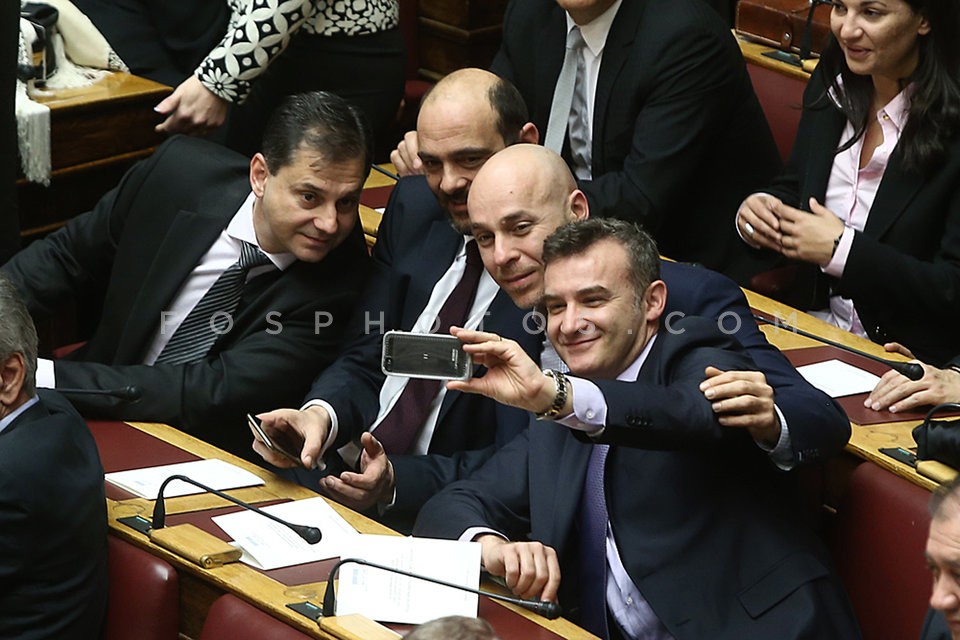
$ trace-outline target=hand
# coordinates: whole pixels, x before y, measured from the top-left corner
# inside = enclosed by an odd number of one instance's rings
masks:
[[[736,224],[743,239],[751,246],[755,248],[766,248],[780,252],[781,244],[780,222],[773,210],[783,203],[777,198],[768,194],[759,193],[750,196],[742,203],[737,215]]]
[[[363,510],[380,503],[386,504],[391,501],[395,484],[393,468],[380,442],[369,431],[361,434],[361,443],[363,450],[360,460],[360,473],[344,472],[338,477],[328,476],[320,480],[320,488],[331,498],[355,510]]]
[[[774,393],[772,388],[767,382],[763,373],[751,371],[730,371],[724,372],[711,366],[705,369],[707,379],[700,385],[700,389],[712,404],[712,408],[722,426],[734,428],[746,428],[754,439],[769,446],[775,446],[780,437],[781,428],[780,421],[774,408]]]
[[[924,374],[918,381],[913,381],[893,370],[886,372],[864,402],[865,407],[878,411],[886,409],[894,413],[909,410],[923,406],[931,406],[948,402],[960,402],[960,373],[952,369],[940,369],[921,362]]]
[[[885,351],[892,353],[896,353],[904,356],[910,359],[916,359],[912,351],[903,345],[897,342],[892,342],[883,344]]]
[[[509,542],[495,535],[485,534],[476,539],[481,544],[482,564],[491,575],[503,577],[508,588],[519,597],[526,599],[537,599],[545,601],[556,601],[561,576],[556,551],[552,548],[537,542]]]
[[[304,410],[280,409],[261,414],[256,417],[261,420],[261,425],[269,435],[276,433],[282,437],[286,433],[288,440],[302,441],[301,462],[306,469],[313,469],[315,462],[323,469],[320,452],[330,430],[331,422],[330,417],[326,410],[319,406],[311,406]],[[278,467],[287,468],[295,466],[293,462],[269,450],[263,442],[255,437],[252,448],[268,462]]]
[[[189,135],[206,135],[224,123],[229,106],[229,102],[211,92],[196,76],[192,75],[175,89],[173,93],[158,104],[153,110],[168,117],[163,122],[155,127],[155,132],[168,134],[181,133]]]
[[[424,173],[423,163],[419,157],[419,151],[418,136],[416,131],[410,131],[405,134],[403,139],[399,142],[397,147],[390,155],[390,159],[396,169],[396,173],[402,177],[413,175],[420,175]]]
[[[822,267],[829,263],[834,254],[834,241],[844,232],[844,224],[837,216],[823,206],[814,198],[810,198],[810,212],[805,212],[781,203],[773,209],[780,220],[782,254],[788,257],[816,264]]]
[[[451,381],[447,383],[447,389],[484,395],[501,403],[535,412],[543,412],[551,406],[556,394],[556,386],[553,379],[543,374],[540,369],[515,341],[504,339],[493,333],[466,330],[458,327],[451,327],[451,333],[464,343],[464,350],[472,355],[475,364],[483,365],[488,369],[484,376],[463,381]]]

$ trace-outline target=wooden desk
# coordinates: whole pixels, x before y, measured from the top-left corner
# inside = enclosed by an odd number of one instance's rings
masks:
[[[170,92],[170,88],[152,81],[123,73],[113,73],[95,84],[81,89],[61,90],[36,100],[51,108],[51,143],[52,175],[50,187],[28,182],[22,178],[18,181],[18,190],[21,236],[25,239],[32,239],[59,227],[72,217],[89,209],[109,190],[117,184],[125,171],[136,161],[150,154],[164,138],[152,130],[161,118],[152,108]]]
[[[204,569],[152,543],[146,536],[119,522],[117,518],[140,514],[148,517],[153,508],[153,501],[137,498],[112,500],[108,498],[108,515],[110,532],[164,559],[177,568],[181,583],[181,633],[183,637],[197,638],[208,610],[215,599],[226,592],[233,593],[312,637],[331,638],[312,621],[286,607],[287,603],[308,600],[320,606],[326,585],[326,581],[315,581],[289,586],[241,563],[234,563],[211,569]],[[120,424],[92,422],[91,426],[100,447],[105,467],[110,470],[112,456],[104,448],[104,440],[116,434],[110,429],[130,427],[201,458],[218,458],[248,470],[265,480],[266,485],[230,491],[239,499],[254,503],[315,497],[316,493],[166,425],[139,423]],[[481,607],[505,607],[522,617],[562,638],[577,639],[591,639],[596,638],[564,619],[550,621],[511,605],[486,601]],[[165,499],[168,520],[176,515],[229,506],[225,501],[209,493]],[[349,523],[362,533],[393,534],[391,530],[339,504],[328,501]]]
[[[911,431],[920,421],[912,419],[896,422],[868,425],[861,425],[851,422],[853,432],[846,450],[858,458],[872,462],[928,490],[935,488],[937,483],[919,474],[911,467],[879,452],[879,448],[894,447],[911,448],[915,446]],[[797,310],[761,295],[745,290],[750,307],[781,318],[786,323],[808,332],[883,358],[907,361],[903,357],[885,352],[880,345],[859,337]],[[821,346],[815,341],[776,326],[764,325],[762,329],[770,342],[782,350]]]

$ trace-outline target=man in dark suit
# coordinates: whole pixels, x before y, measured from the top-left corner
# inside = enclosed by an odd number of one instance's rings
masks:
[[[960,563],[960,481],[955,480],[935,493],[931,503],[931,522],[926,548],[927,562],[933,574],[933,588],[930,600],[930,610],[925,620],[920,640],[960,640],[960,585],[957,568]]]
[[[549,338],[574,375],[542,370],[513,342],[489,332],[454,330],[487,371],[483,377],[448,383],[450,389],[480,393],[531,412],[541,419],[499,452],[476,474],[445,489],[422,508],[414,532],[418,535],[479,540],[484,566],[522,597],[557,598],[574,620],[601,637],[701,639],[768,638],[857,638],[860,634],[839,581],[831,574],[814,539],[798,526],[779,488],[781,476],[744,430],[723,428],[700,388],[706,366],[747,371],[755,366],[736,341],[719,330],[713,320],[691,317],[661,326],[667,294],[653,240],[633,225],[619,220],[595,219],[566,225],[545,241],[543,306]]]
[[[747,349],[759,371],[721,371],[715,365],[706,370],[702,389],[713,404],[722,425],[746,429],[782,468],[821,462],[840,451],[850,436],[849,420],[835,402],[805,381],[778,349],[771,345],[758,329],[742,292],[728,278],[701,267],[664,261],[660,270],[669,290],[664,319],[666,328],[686,314],[714,318],[722,331],[733,336]],[[477,175],[469,199],[471,226],[486,268],[521,308],[533,308],[543,289],[542,241],[564,223],[589,218],[593,210],[562,159],[549,149],[532,145],[516,145],[493,156]]]
[[[317,371],[333,361],[368,266],[365,247],[357,225],[359,195],[369,166],[371,142],[365,122],[355,108],[333,95],[319,92],[291,98],[275,114],[261,152],[250,160],[205,141],[174,137],[134,169],[90,212],[72,220],[64,228],[23,250],[4,267],[35,315],[49,315],[62,300],[106,289],[102,315],[87,343],[65,359],[40,364],[38,385],[109,391],[131,386],[124,395],[68,395],[85,416],[170,423],[240,455],[251,454],[244,414],[299,400]]]
[[[781,161],[735,40],[716,12],[701,0],[513,0],[504,14],[502,45],[490,69],[515,84],[523,96],[546,145],[560,152],[572,167],[596,217],[616,216],[639,222],[655,236],[662,254],[672,259],[700,263],[745,284],[751,275],[769,268],[772,259],[738,245],[733,216],[742,200],[775,176]],[[559,129],[555,134],[548,125],[565,57],[565,41],[574,26],[583,36],[584,83],[581,101],[572,100],[569,118],[556,117]],[[409,136],[391,157],[402,172],[419,171],[414,139]],[[571,149],[568,123],[582,117]]]
[[[520,413],[511,420],[511,409],[475,396],[443,392],[438,385],[423,402],[433,404],[434,411],[410,417],[417,435],[410,444],[390,449],[390,465],[377,438],[383,437],[379,427],[406,387],[406,379],[385,376],[379,367],[383,332],[395,329],[429,332],[459,281],[465,279],[468,245],[474,244],[467,232],[466,198],[474,174],[491,154],[518,141],[537,142],[537,132],[527,121],[524,103],[513,87],[486,71],[471,68],[453,73],[436,85],[421,106],[418,123],[428,175],[401,180],[391,195],[373,252],[374,270],[351,324],[355,333],[337,361],[317,378],[302,410],[283,409],[260,415],[267,430],[292,432],[308,469],[327,450],[330,468],[326,474],[297,469],[298,480],[314,488],[318,485],[331,496],[355,508],[391,505],[383,516],[393,527],[409,528],[420,504],[455,476],[466,452],[504,444],[526,424]],[[478,283],[464,322],[476,327],[481,321],[523,341],[522,312],[499,289],[477,260]],[[277,466],[292,466],[256,441],[254,448]],[[532,352],[539,348],[539,337],[525,336]],[[352,442],[362,445],[362,455],[356,447],[336,452]],[[359,474],[343,469],[354,466],[359,456]],[[446,333],[449,327],[436,327],[438,333]],[[345,466],[340,455],[350,458]]]
[[[34,382],[37,360],[37,336],[30,316],[9,280],[0,273],[0,637],[22,640],[85,640],[100,637],[107,601],[107,527],[102,468],[93,438],[83,420],[65,400],[53,392],[38,396]]]

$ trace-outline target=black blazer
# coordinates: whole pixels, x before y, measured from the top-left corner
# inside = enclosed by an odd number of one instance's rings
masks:
[[[677,640],[718,640],[811,638],[849,640],[860,636],[841,584],[828,569],[815,539],[796,524],[783,490],[784,475],[777,473],[765,455],[742,430],[721,428],[698,388],[707,363],[726,368],[753,369],[753,364],[733,340],[717,331],[712,320],[691,317],[674,324],[685,333],[660,332],[636,382],[597,381],[608,403],[607,428],[599,441],[613,445],[607,459],[605,486],[611,523],[625,569],[660,619]],[[496,454],[479,472],[442,492],[423,507],[414,534],[455,539],[470,527],[489,527],[516,539],[536,539],[556,549],[561,563],[560,601],[573,620],[577,619],[576,514],[591,449],[587,437],[575,437],[572,430],[555,423],[537,423]]]
[[[340,425],[334,449],[356,439],[371,426],[380,410],[379,393],[385,378],[380,366],[382,333],[392,329],[409,330],[423,311],[436,284],[453,262],[463,237],[454,230],[422,176],[402,179],[394,189],[381,224],[373,253],[374,271],[361,298],[351,326],[354,334],[339,358],[315,382],[306,398],[327,400],[335,409]],[[427,456],[390,455],[396,476],[397,500],[390,512],[391,523],[402,526],[401,518],[412,518],[424,501],[474,465],[469,459],[488,447],[504,445],[527,426],[525,413],[477,395],[446,391]],[[519,341],[533,358],[539,358],[541,336],[524,330],[524,312],[515,307],[507,294],[501,291],[496,295],[483,322],[484,329]],[[297,472],[301,481],[312,482],[311,475]]]
[[[96,445],[83,419],[60,395],[43,391],[40,402],[27,410],[0,433],[0,638],[27,640],[87,640],[100,637],[107,601],[107,526],[103,472]]]
[[[359,223],[353,235],[318,264],[296,263],[283,272],[274,270],[254,278],[246,286],[230,332],[219,338],[203,361],[185,365],[141,365],[165,309],[249,193],[249,160],[216,144],[187,137],[174,137],[133,170],[87,214],[81,215],[44,240],[32,244],[4,266],[35,316],[50,315],[64,299],[85,298],[106,287],[103,309],[93,334],[85,346],[54,365],[58,387],[112,389],[132,384],[140,388],[143,398],[133,403],[100,396],[75,396],[70,398],[85,416],[162,422],[177,426],[235,453],[249,457],[251,437],[243,415],[298,404],[314,376],[334,359],[340,348],[342,334],[367,271],[367,258]]]
[[[593,181],[580,181],[594,216],[614,216],[641,222],[656,238],[661,254],[677,260],[702,263],[745,284],[750,275],[766,268],[771,258],[751,252],[736,236],[734,216],[742,200],[774,177],[781,164],[775,144],[753,89],[736,41],[716,12],[700,0],[629,0],[620,6],[604,49],[596,91],[593,124]],[[545,132],[552,98],[565,50],[566,15],[554,0],[513,0],[504,16],[502,46],[491,67],[494,72],[512,81],[521,92],[541,133]]]
[[[940,365],[960,352],[960,290],[960,134],[948,144],[948,156],[935,171],[926,176],[904,172],[899,147],[891,155],[864,230],[856,233],[844,272],[839,280],[825,276],[816,265],[802,265],[801,291],[795,292],[811,308],[824,308],[831,290],[852,300],[870,338],[879,343],[897,341],[906,345],[920,358]],[[795,207],[808,211],[811,195],[822,203],[846,118],[832,103],[805,109],[788,166],[767,191]],[[811,104],[823,93],[823,80],[818,72],[809,81],[803,104]]]

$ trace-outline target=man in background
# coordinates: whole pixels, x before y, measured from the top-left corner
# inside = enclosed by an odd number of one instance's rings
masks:
[[[37,336],[30,316],[9,280],[0,273],[0,638],[16,638],[20,640],[87,640],[100,637],[107,601],[107,526],[103,471],[96,446],[86,424],[69,403],[56,393],[48,392],[38,395],[34,382],[37,363]]]
[[[370,166],[372,142],[361,112],[333,94],[318,92],[293,96],[274,114],[260,153],[249,159],[208,141],[176,136],[135,167],[89,212],[71,220],[65,227],[24,249],[3,267],[36,317],[50,316],[64,300],[106,292],[102,309],[87,343],[63,359],[39,362],[38,386],[81,390],[87,393],[64,392],[85,416],[168,423],[239,455],[250,455],[245,414],[300,400],[315,373],[329,364],[340,350],[342,334],[367,271],[367,253],[357,221],[360,192]]]

